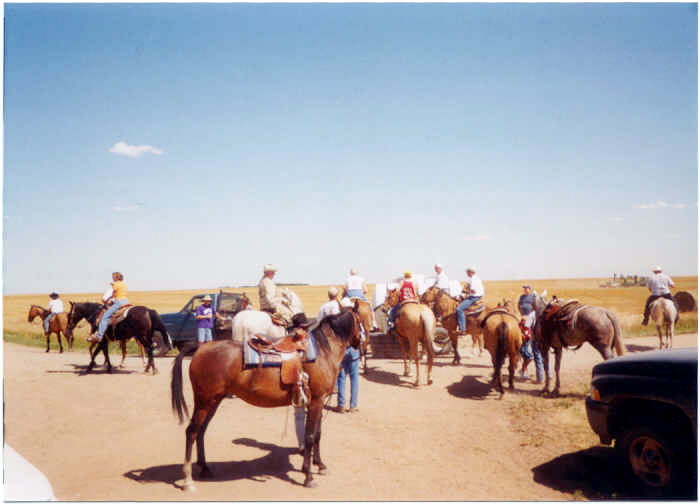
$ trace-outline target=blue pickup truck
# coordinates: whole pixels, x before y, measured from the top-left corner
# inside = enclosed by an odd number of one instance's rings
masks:
[[[225,318],[215,320],[214,339],[221,339],[230,338],[231,321],[235,315],[250,303],[246,295],[221,290],[216,293],[204,293],[193,296],[183,307],[179,312],[161,314],[161,318],[167,330],[173,345],[181,351],[186,343],[197,340],[197,322],[195,318],[195,311],[202,303],[203,298],[208,295],[212,298],[212,308]]]

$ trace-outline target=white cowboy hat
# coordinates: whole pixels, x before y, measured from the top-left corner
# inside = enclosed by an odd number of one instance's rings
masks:
[[[356,275],[358,272],[356,268],[351,268],[350,270],[350,274],[352,275]]]
[[[657,266],[652,269],[653,272],[661,272],[662,270],[663,269],[659,266]]]
[[[476,272],[475,268],[470,266],[466,270],[466,272]]]
[[[442,269],[443,267],[440,263],[436,263],[434,266],[435,269],[440,268]]]
[[[202,301],[212,301],[212,300],[211,296],[207,295],[205,295],[202,299]]]
[[[264,272],[268,272],[270,271],[275,272],[277,271],[277,267],[271,264],[266,264],[264,267]]]
[[[328,294],[331,296],[336,297],[338,294],[338,289],[335,287],[330,287],[328,290]]]

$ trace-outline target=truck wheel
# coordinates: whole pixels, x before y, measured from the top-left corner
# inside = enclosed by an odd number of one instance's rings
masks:
[[[642,482],[646,490],[655,493],[669,494],[681,490],[682,483],[686,480],[685,475],[692,474],[696,467],[689,467],[690,462],[687,451],[683,449],[684,445],[682,431],[673,433],[650,419],[649,421],[625,428],[622,434],[616,443],[616,449],[627,467],[628,475],[638,482]]]
[[[155,331],[153,334],[153,343],[154,357],[161,357],[165,355],[170,349],[167,343],[167,338],[159,331]]]

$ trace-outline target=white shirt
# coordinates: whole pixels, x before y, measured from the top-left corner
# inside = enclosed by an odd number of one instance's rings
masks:
[[[485,293],[484,287],[482,282],[475,273],[471,278],[466,281],[470,287],[470,296],[479,296],[483,297]]]
[[[62,300],[58,299],[52,299],[48,304],[51,313],[62,313],[64,310],[64,306]]]
[[[357,275],[350,275],[346,280],[345,286],[347,290],[363,290],[364,278]]]
[[[110,298],[112,297],[113,293],[113,288],[110,286],[109,286],[102,296],[102,301],[105,302]]]
[[[445,272],[441,271],[437,276],[436,280],[434,285],[440,289],[449,290],[450,288],[449,280]]]
[[[334,300],[330,300],[321,306],[318,316],[318,322],[327,316],[339,314],[341,312],[340,307],[338,302]]]
[[[655,273],[647,282],[647,286],[650,291],[652,295],[662,295],[670,293],[670,287],[675,287],[675,285],[669,276],[663,273]]]

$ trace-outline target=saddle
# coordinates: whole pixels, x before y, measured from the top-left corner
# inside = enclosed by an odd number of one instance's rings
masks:
[[[304,406],[310,396],[310,390],[308,384],[308,376],[303,370],[303,358],[307,351],[310,339],[308,332],[298,327],[293,333],[279,340],[272,342],[260,334],[248,340],[248,345],[254,350],[262,354],[272,355],[279,359],[281,368],[280,376],[282,385],[292,387],[292,402],[297,407]],[[258,367],[262,367],[263,361],[262,358]]]
[[[135,305],[131,304],[126,304],[117,309],[112,315],[110,319],[110,327],[114,327],[126,318],[128,311]],[[106,312],[106,308],[99,312],[96,318],[95,325],[99,326],[105,312]]]
[[[467,317],[480,315],[479,314],[484,310],[486,306],[482,299],[473,304],[464,312]]]

